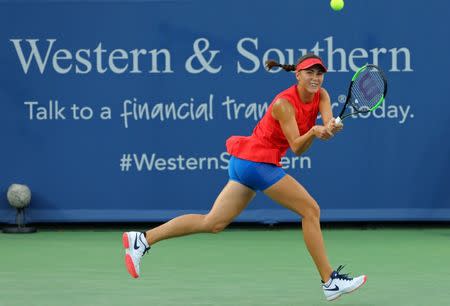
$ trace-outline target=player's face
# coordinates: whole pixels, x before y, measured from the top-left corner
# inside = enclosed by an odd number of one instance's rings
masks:
[[[317,68],[313,66],[313,67],[304,70],[300,70],[296,75],[299,83],[305,90],[313,94],[317,92],[320,88],[323,82],[324,74],[324,73],[321,68]]]

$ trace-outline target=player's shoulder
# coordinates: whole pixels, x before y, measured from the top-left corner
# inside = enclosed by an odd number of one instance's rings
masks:
[[[278,98],[274,103],[272,110],[272,115],[276,120],[284,119],[291,116],[291,115],[295,113],[295,109],[290,101],[284,98]]]
[[[319,91],[320,99],[320,101],[329,101],[330,99],[330,97],[328,91],[323,87],[321,87]]]
[[[329,95],[327,90],[323,87],[321,87],[320,89],[320,93],[321,97],[323,95]]]
[[[293,103],[289,98],[285,97],[278,97],[274,102],[273,108],[284,108],[288,107],[289,108],[294,107],[293,104]]]

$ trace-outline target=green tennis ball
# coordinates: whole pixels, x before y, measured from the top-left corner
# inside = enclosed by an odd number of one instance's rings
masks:
[[[343,9],[344,5],[344,1],[342,0],[331,0],[330,3],[331,8],[335,11],[339,11]]]

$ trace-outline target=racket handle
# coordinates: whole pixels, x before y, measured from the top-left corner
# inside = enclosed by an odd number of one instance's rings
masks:
[[[335,124],[339,125],[340,123],[341,125],[342,121],[340,117],[338,116],[335,120]]]

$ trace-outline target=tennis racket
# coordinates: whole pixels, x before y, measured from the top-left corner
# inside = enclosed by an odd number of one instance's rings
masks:
[[[342,120],[354,114],[371,112],[381,106],[387,94],[387,81],[382,71],[378,66],[371,64],[367,64],[359,69],[354,75],[350,83],[346,100],[344,105],[339,115],[336,119],[336,124],[340,124]],[[350,110],[344,115],[347,108]]]

